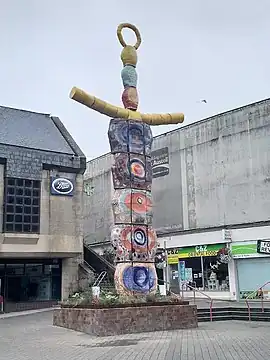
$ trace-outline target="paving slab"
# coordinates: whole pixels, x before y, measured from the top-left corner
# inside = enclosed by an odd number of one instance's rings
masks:
[[[270,358],[270,323],[229,321],[199,324],[199,329],[158,332],[98,338],[74,331],[52,326],[52,311],[43,312],[0,319],[0,359],[11,360],[109,360],[207,360],[265,360]]]

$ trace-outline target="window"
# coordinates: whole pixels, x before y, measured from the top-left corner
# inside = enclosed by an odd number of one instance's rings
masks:
[[[5,178],[5,191],[4,214],[4,232],[19,232],[38,233],[40,226],[40,181],[14,178]]]
[[[197,256],[199,257],[183,258],[178,261],[184,263],[184,279],[180,277],[182,277],[179,265],[170,265],[171,273],[171,283],[175,288],[179,283],[180,289],[182,285],[184,290],[189,290],[189,288],[185,286],[185,282],[186,283],[200,290],[209,291],[229,291],[229,283],[228,268],[228,264],[217,264],[217,256]]]

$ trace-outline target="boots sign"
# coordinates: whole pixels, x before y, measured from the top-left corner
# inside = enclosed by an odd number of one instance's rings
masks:
[[[74,186],[74,184],[72,180],[60,177],[51,177],[50,185],[50,189],[51,195],[66,196],[73,196]]]

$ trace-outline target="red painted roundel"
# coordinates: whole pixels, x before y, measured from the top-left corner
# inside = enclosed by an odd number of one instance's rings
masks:
[[[132,210],[137,213],[146,213],[150,211],[152,207],[152,205],[151,198],[144,193],[142,192],[135,192],[137,193],[132,193],[127,195],[125,199],[125,205],[131,210]]]

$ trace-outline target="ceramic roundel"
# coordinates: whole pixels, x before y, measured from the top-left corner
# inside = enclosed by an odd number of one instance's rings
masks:
[[[151,186],[152,176],[152,172],[151,161],[150,157],[146,157],[143,155],[130,154],[122,153],[118,153],[114,155],[114,164],[112,168],[112,171],[114,186],[115,189],[131,187],[137,189],[150,190]]]
[[[112,203],[115,222],[117,224],[152,224],[152,204],[151,193],[143,190],[125,189],[120,190],[116,190],[114,196]]]
[[[117,264],[115,274],[115,282],[116,290],[120,293],[128,295],[132,295],[134,292],[144,294],[155,292],[157,288],[157,278],[156,271],[155,267],[153,263],[141,263],[127,263]]]
[[[112,153],[123,152],[128,152],[138,154],[144,154],[150,157],[151,153],[151,148],[153,139],[151,130],[150,126],[146,124],[141,121],[117,119],[112,119],[109,126],[108,135],[110,143]]]
[[[111,235],[111,241],[114,248],[116,252],[116,262],[133,260],[140,261],[150,261],[154,256],[156,249],[157,243],[156,238],[156,234],[153,228],[151,227],[140,225],[136,226],[128,225],[117,225],[112,228]]]
[[[129,165],[130,173],[132,177],[137,178],[143,180],[145,177],[146,172],[145,169],[145,165],[143,161],[135,158],[130,160]]]

